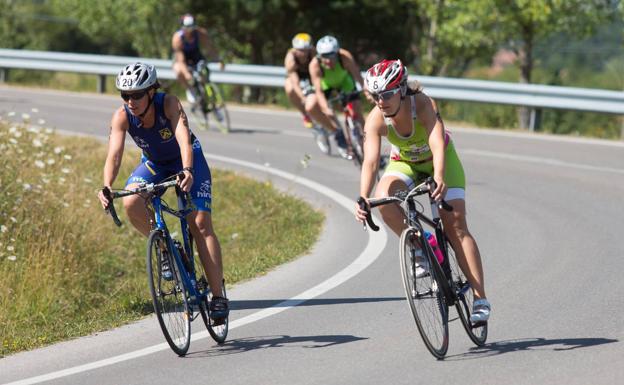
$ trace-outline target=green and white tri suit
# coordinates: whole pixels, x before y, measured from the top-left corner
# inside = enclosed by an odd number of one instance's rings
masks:
[[[417,119],[416,110],[416,97],[411,94],[411,108],[413,123],[412,133],[406,137],[399,135],[389,118],[384,118],[388,131],[387,137],[392,146],[389,164],[384,172],[384,176],[397,176],[411,189],[429,176],[433,176],[433,155],[429,146],[427,130]],[[445,200],[465,199],[465,177],[463,167],[448,133],[445,131],[445,168],[444,179],[448,188]]]
[[[333,68],[327,67],[320,63],[322,71],[321,84],[321,89],[327,97],[332,90],[342,91],[346,93],[352,92],[356,89],[355,82],[351,75],[347,70],[343,68],[340,57],[338,57]]]

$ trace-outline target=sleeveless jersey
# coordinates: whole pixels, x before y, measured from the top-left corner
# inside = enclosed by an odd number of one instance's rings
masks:
[[[433,160],[433,155],[428,143],[428,136],[427,131],[423,125],[417,120],[415,95],[411,95],[411,108],[413,123],[412,133],[406,137],[400,135],[396,130],[392,123],[390,118],[384,117],[385,124],[388,128],[388,141],[392,144],[392,148],[390,158],[395,161],[404,161],[416,163],[425,163]],[[444,132],[445,140],[445,146],[448,145],[450,138],[448,133]]]
[[[331,69],[323,65],[321,60],[319,62],[322,71],[321,88],[324,92],[331,89],[341,90],[347,92],[355,89],[355,84],[349,72],[343,68],[341,58],[339,55],[335,65],[335,66]]]
[[[174,134],[170,121],[166,116],[164,112],[164,105],[165,93],[155,93],[153,100],[155,114],[154,125],[149,128],[143,127],[139,118],[131,113],[126,104],[124,107],[129,124],[128,132],[138,147],[142,150],[145,157],[152,162],[164,164],[180,158],[181,156],[180,148]],[[192,132],[190,136],[194,137]]]
[[[187,65],[191,66],[204,59],[201,53],[199,45],[199,32],[195,29],[192,33],[193,38],[192,42],[185,40],[185,35],[182,29],[177,31],[177,32],[181,39],[183,46],[183,52],[185,57],[185,61]]]
[[[313,57],[312,54],[312,50],[309,50],[309,52],[308,57],[307,57],[305,62],[300,62],[297,58],[297,56],[293,54],[293,58],[295,62],[296,67],[295,71],[297,74],[300,80],[310,79],[309,68],[309,64]],[[290,52],[291,52],[295,49],[290,48]]]

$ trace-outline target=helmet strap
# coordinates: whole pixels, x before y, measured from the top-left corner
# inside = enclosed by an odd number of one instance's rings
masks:
[[[143,118],[147,113],[153,102],[153,97],[149,94],[149,90],[148,92],[148,96],[149,100],[148,99],[148,104],[144,111],[140,114],[137,116],[141,119],[143,119]]]
[[[403,103],[404,96],[401,96],[401,100],[397,109],[396,109],[394,113],[390,114],[384,114],[383,116],[387,118],[392,118],[396,116],[400,110]]]

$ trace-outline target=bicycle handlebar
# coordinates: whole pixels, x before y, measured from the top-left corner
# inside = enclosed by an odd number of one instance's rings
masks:
[[[359,100],[360,95],[362,92],[362,90],[357,90],[352,92],[346,93],[341,91],[339,94],[329,99],[328,101],[331,105],[331,103],[339,102],[344,106],[348,104],[348,103],[352,101]]]
[[[401,203],[415,196],[426,194],[428,193],[431,201],[431,192],[434,191],[437,185],[433,178],[429,177],[422,183],[409,191],[405,190],[398,191],[392,196],[373,199],[368,200],[368,206],[366,199],[360,196],[357,200],[359,207],[363,210],[367,212],[366,221],[369,227],[374,231],[378,231],[379,227],[373,221],[371,213],[371,209],[375,207],[395,202]],[[453,211],[453,207],[444,200],[443,199],[436,203],[438,208],[448,211]]]
[[[105,208],[105,212],[111,216],[115,224],[119,227],[121,227],[122,223],[118,217],[113,202],[114,199],[146,192],[149,193],[157,193],[165,190],[177,184],[177,177],[183,177],[185,173],[181,172],[175,175],[176,179],[171,180],[159,183],[153,183],[142,185],[134,189],[129,190],[115,191],[114,192],[107,188],[102,189],[103,193],[109,201],[109,205]]]

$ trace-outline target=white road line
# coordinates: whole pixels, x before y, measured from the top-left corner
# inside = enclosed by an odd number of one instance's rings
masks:
[[[525,162],[535,163],[556,166],[592,171],[609,172],[611,173],[624,174],[624,169],[588,165],[568,162],[550,158],[537,157],[520,155],[512,155],[507,153],[503,153],[472,149],[462,149],[460,153],[502,159]]]
[[[234,329],[282,312],[327,292],[357,275],[377,259],[385,247],[388,239],[386,231],[382,225],[378,233],[369,232],[368,242],[364,251],[348,266],[323,282],[289,299],[267,308],[231,322],[229,328]],[[170,348],[166,342],[138,350],[77,366],[53,372],[8,383],[4,385],[21,385],[34,384],[55,379],[61,378],[149,355]],[[207,158],[258,170],[275,175],[304,186],[324,195],[333,200],[350,212],[354,209],[354,204],[352,200],[329,188],[311,180],[269,167],[227,157],[215,155],[205,154]],[[210,336],[207,331],[192,334],[192,340],[196,341]],[[376,221],[381,220],[376,217]]]

